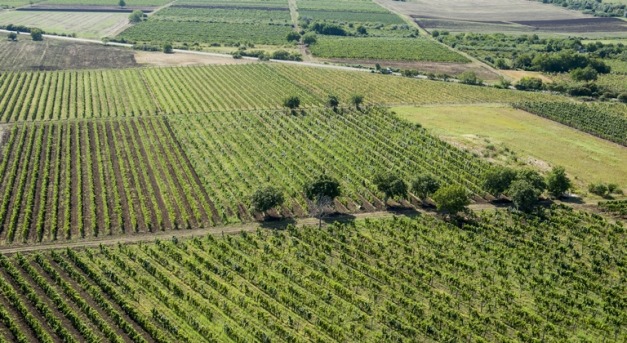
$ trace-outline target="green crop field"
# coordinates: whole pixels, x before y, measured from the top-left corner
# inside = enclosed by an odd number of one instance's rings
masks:
[[[389,13],[389,11],[378,5],[374,2],[366,0],[364,1],[348,1],[340,0],[342,1],[314,0],[297,0],[297,5],[299,9],[306,10],[314,10],[331,11],[335,12],[340,11],[363,12],[380,13]]]
[[[314,56],[325,58],[358,58],[382,60],[428,61],[437,62],[469,62],[466,58],[451,50],[428,39],[416,38],[327,38],[323,39],[319,39],[317,43],[311,46],[310,48]]]
[[[592,216],[563,209],[546,210],[543,218],[498,212],[485,214],[462,229],[431,218],[367,221],[349,225],[336,224],[322,230],[311,227],[281,231],[260,231],[222,238],[209,236],[183,241],[160,241],[149,244],[47,252],[0,258],[0,280],[1,298],[0,317],[7,329],[0,332],[0,337],[25,341],[91,341],[103,338],[112,341],[202,342],[281,341],[297,342],[316,341],[371,342],[404,341],[445,341],[457,338],[476,342],[513,341],[623,341],[627,338],[625,330],[625,265],[625,229]]]
[[[302,106],[309,107],[322,105],[329,93],[336,93],[345,104],[354,93],[364,95],[366,103],[379,104],[481,103],[490,102],[559,101],[565,98],[542,94],[463,85],[457,84],[370,74],[363,72],[342,71],[282,65],[262,64],[199,67],[47,72],[12,72],[0,74],[0,122],[12,122],[61,119],[136,116],[153,115],[159,113],[200,113],[212,111],[266,109],[276,109],[282,107],[282,100],[289,95],[301,96]]]
[[[67,35],[74,34],[79,37],[99,39],[106,36],[113,34],[119,29],[128,23],[128,13],[106,13],[84,12],[62,12],[30,11],[8,11],[6,12],[0,12],[0,25],[5,26],[10,24],[27,26],[28,27],[37,27],[50,34],[63,34]]]
[[[431,173],[444,182],[460,184],[477,193],[482,193],[476,171],[488,168],[483,163],[416,128],[411,124],[399,121],[385,111],[348,112],[342,115],[323,110],[310,110],[304,115],[293,116],[282,112],[222,112],[171,116],[167,119],[147,118],[139,120],[87,121],[13,126],[4,138],[3,160],[0,166],[0,219],[0,240],[6,244],[28,242],[53,241],[116,234],[126,234],[208,226],[223,223],[249,221],[256,215],[249,211],[248,199],[260,185],[273,184],[284,191],[288,199],[283,211],[286,216],[304,217],[310,212],[301,192],[305,183],[323,173],[340,179],[345,192],[337,206],[342,212],[354,212],[383,206],[375,187],[369,181],[372,175],[382,170],[396,170],[408,180],[421,171]],[[355,138],[366,134],[368,139],[360,141]]]
[[[240,9],[236,7],[232,8],[194,8],[170,7],[159,12],[154,16],[154,20],[175,21],[204,22],[218,23],[222,22],[227,23],[257,23],[261,22],[267,24],[282,24],[291,25],[291,20],[289,10]]]
[[[119,1],[103,0],[45,0],[39,4],[46,5],[65,5],[88,6],[117,6]],[[126,5],[131,7],[136,6],[160,6],[165,5],[173,1],[171,0],[126,0]]]
[[[528,162],[534,167],[545,171],[552,165],[564,166],[579,189],[586,189],[591,182],[614,182],[627,191],[627,152],[624,147],[520,110],[499,106],[483,106],[449,106],[401,107],[392,109],[403,118],[421,124],[437,136],[464,146],[473,147],[478,144],[485,145],[484,138],[494,145],[503,144],[517,154],[521,162]]]
[[[404,24],[405,22],[399,17],[391,13],[371,12],[361,12],[349,10],[341,11],[315,10],[299,10],[299,14],[301,18],[309,18],[313,20],[320,20],[334,22],[357,22],[378,23],[386,25],[399,24]]]

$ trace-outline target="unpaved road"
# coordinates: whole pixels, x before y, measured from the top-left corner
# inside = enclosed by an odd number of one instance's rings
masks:
[[[43,243],[41,244],[32,244],[21,246],[4,246],[0,247],[0,254],[10,254],[62,249],[71,248],[76,248],[97,247],[101,245],[107,245],[126,244],[144,242],[152,242],[158,239],[165,240],[173,238],[185,238],[198,237],[210,235],[236,234],[244,231],[247,232],[255,231],[260,228],[271,229],[280,229],[284,228],[289,224],[299,227],[306,226],[313,226],[318,225],[318,219],[314,218],[305,218],[292,221],[280,221],[261,223],[257,222],[199,229],[162,231],[131,235],[122,235],[98,237],[82,240]],[[434,215],[434,212],[428,212],[421,209],[394,212],[390,211],[385,211],[362,213],[327,218],[323,220],[323,225],[327,225],[334,222],[343,222],[355,220],[390,218],[397,216],[406,216],[411,217],[426,214]],[[475,211],[495,209],[496,207],[490,204],[473,204],[468,207]]]

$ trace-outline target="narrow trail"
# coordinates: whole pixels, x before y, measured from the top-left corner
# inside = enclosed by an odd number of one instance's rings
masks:
[[[318,218],[303,218],[261,223],[256,222],[198,229],[184,230],[161,231],[152,233],[142,233],[129,235],[96,237],[72,241],[52,242],[19,246],[0,246],[0,254],[10,254],[62,249],[71,248],[81,248],[96,247],[103,245],[130,244],[144,242],[153,242],[157,240],[165,240],[175,238],[183,238],[200,237],[208,235],[216,235],[237,234],[241,232],[253,232],[259,229],[282,229],[290,225],[298,227],[319,225]],[[390,218],[397,216],[413,217],[423,215],[435,215],[435,212],[426,211],[422,209],[397,211],[382,211],[342,215],[323,219],[324,226],[337,222],[347,222],[357,220]],[[468,207],[474,211],[480,211],[496,209],[497,207],[491,204],[473,204]]]

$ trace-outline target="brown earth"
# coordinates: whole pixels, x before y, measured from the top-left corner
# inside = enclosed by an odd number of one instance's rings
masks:
[[[236,59],[229,57],[224,57],[179,53],[167,54],[159,52],[154,52],[136,51],[134,57],[135,61],[140,65],[157,66],[185,66],[200,65],[223,64],[232,64],[253,63],[257,62],[255,60],[241,59]]]

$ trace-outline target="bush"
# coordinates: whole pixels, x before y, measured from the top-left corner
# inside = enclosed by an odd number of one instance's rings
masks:
[[[144,15],[142,11],[140,10],[134,10],[129,16],[129,21],[132,23],[137,23],[141,21]]]
[[[173,51],[173,47],[171,43],[164,43],[163,48],[163,52],[166,53],[172,53]]]
[[[30,30],[32,40],[35,41],[43,41],[43,31],[39,29],[35,28],[34,28]]]
[[[525,180],[517,180],[512,183],[507,191],[515,207],[519,210],[525,212],[531,211],[537,204],[540,193],[538,189],[533,186],[532,184]]]
[[[505,191],[509,188],[511,184],[516,178],[517,174],[514,170],[507,168],[493,168],[485,172],[483,176],[483,180],[482,185],[484,189],[494,196],[498,196],[505,193]]]
[[[555,197],[559,197],[563,196],[565,192],[571,188],[571,181],[567,176],[563,167],[558,167],[553,168],[547,176],[546,185],[547,183],[547,190]]]
[[[287,34],[287,40],[288,42],[292,42],[296,41],[297,42],[300,40],[301,36],[299,33],[295,32],[291,32]]]
[[[524,77],[518,81],[515,86],[516,89],[521,90],[539,90],[543,89],[543,82],[541,79],[534,77]]]
[[[604,197],[608,195],[608,186],[602,183],[591,183],[588,188],[588,191],[593,194]]]
[[[283,103],[283,106],[293,110],[299,107],[300,105],[300,98],[297,96],[291,96],[287,98],[286,98]]]
[[[406,196],[408,188],[406,183],[402,179],[396,175],[388,173],[376,175],[373,181],[377,188],[380,192],[384,193],[385,197],[384,202],[387,202],[388,199],[398,197],[403,198]]]
[[[437,209],[442,212],[448,213],[454,215],[466,209],[466,206],[470,204],[469,196],[466,190],[462,186],[456,185],[451,185],[444,187],[440,188],[432,197],[437,205]]]
[[[619,101],[623,103],[627,103],[627,93],[622,93],[617,97],[618,101]]]
[[[282,205],[284,201],[284,197],[282,192],[277,189],[273,187],[269,187],[257,190],[251,198],[251,203],[253,211],[264,213],[269,210],[275,207]]]
[[[416,178],[412,183],[412,192],[419,197],[423,201],[436,192],[440,187],[439,183],[433,176],[429,175],[423,175]]]
[[[466,71],[459,75],[458,78],[459,79],[461,83],[472,85],[482,85],[483,81],[477,77],[476,73],[471,71]]]
[[[303,43],[307,45],[311,45],[316,43],[317,41],[317,36],[313,33],[308,33],[304,35],[303,36]]]

